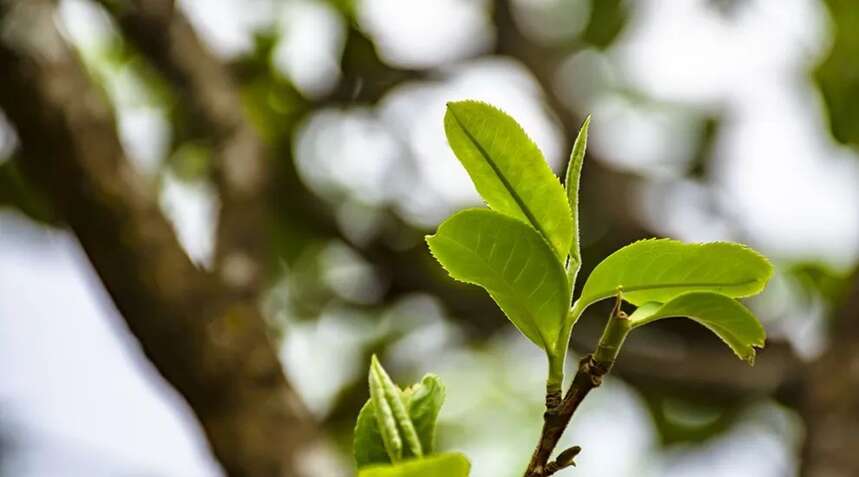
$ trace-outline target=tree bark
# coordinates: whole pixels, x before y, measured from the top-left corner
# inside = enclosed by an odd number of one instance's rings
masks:
[[[851,288],[835,314],[830,343],[825,353],[807,368],[804,391],[806,395],[800,410],[806,425],[806,432],[803,450],[801,474],[806,477],[851,477],[859,475],[859,346],[859,271],[855,271],[851,280]]]
[[[122,317],[162,376],[186,399],[202,426],[214,453],[230,476],[300,476],[298,458],[302,449],[313,440],[314,431],[305,409],[285,378],[257,307],[246,302],[223,300],[231,293],[220,277],[196,268],[184,253],[150,190],[144,188],[125,157],[117,136],[111,112],[53,26],[52,6],[40,1],[0,1],[0,16],[4,29],[0,57],[3,85],[0,89],[0,106],[13,124],[19,138],[23,172],[30,182],[46,192],[67,224],[73,230]]]
[[[172,0],[136,0],[127,2],[99,1],[115,18],[123,35],[164,78],[173,88],[182,118],[181,126],[185,134],[210,146],[213,153],[213,179],[218,190],[220,203],[214,261],[214,267],[230,288],[234,298],[252,301],[257,299],[264,278],[268,254],[266,220],[269,177],[265,147],[245,117],[238,87],[227,68],[207,49],[185,17],[177,10]]]

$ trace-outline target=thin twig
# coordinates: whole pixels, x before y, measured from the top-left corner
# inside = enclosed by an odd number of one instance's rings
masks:
[[[525,473],[525,477],[542,477],[546,476],[548,461],[559,440],[569,423],[573,415],[590,391],[600,385],[603,377],[608,372],[608,367],[595,361],[592,355],[588,355],[580,361],[578,371],[574,378],[572,383],[557,412],[551,412],[547,411],[544,415],[544,423],[540,439]]]
[[[622,293],[618,291],[616,303],[594,354],[585,356],[580,362],[578,370],[568,391],[558,409],[548,408],[544,415],[544,423],[540,438],[526,471],[523,477],[546,477],[566,467],[574,465],[573,458],[581,450],[576,446],[561,453],[556,461],[549,463],[551,455],[576,410],[591,390],[601,385],[603,376],[611,370],[621,345],[629,331],[628,318],[621,308],[622,300]]]

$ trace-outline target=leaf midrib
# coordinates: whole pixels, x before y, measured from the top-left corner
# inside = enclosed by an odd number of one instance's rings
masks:
[[[488,153],[471,133],[458,116],[454,108],[448,108],[454,119],[472,144],[477,148],[481,155],[502,183],[505,188],[512,197],[521,211],[533,225],[541,235],[547,239],[551,245],[552,240],[536,217],[530,210],[512,185],[502,173],[500,169]],[[551,249],[557,253],[554,244]]]
[[[724,282],[688,282],[668,283],[657,285],[644,285],[628,287],[622,286],[612,290],[592,295],[588,300],[589,303],[598,300],[612,296],[619,290],[626,293],[650,290],[655,290],[677,288],[715,287],[734,287],[752,284],[761,281],[757,279],[750,279],[748,280],[728,283]]]

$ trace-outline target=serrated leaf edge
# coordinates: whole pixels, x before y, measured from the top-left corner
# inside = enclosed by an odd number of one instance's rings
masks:
[[[438,236],[438,231],[444,223],[449,221],[458,216],[473,211],[489,211],[509,219],[513,220],[530,228],[541,239],[543,244],[554,254],[553,248],[546,238],[541,234],[530,224],[518,218],[501,213],[493,209],[479,208],[465,208],[453,214],[446,219],[439,225],[435,234],[427,235],[424,238],[431,255],[441,266],[447,273],[450,278],[457,282],[479,287],[485,290],[488,294],[492,295],[492,292],[487,289],[482,285],[457,278],[453,276],[451,271],[445,266],[433,250],[430,240]],[[534,326],[543,343],[543,349],[554,355],[555,351],[555,343],[548,343],[544,335],[537,326]],[[562,275],[565,279],[564,288],[569,301],[570,298],[570,286],[562,267],[561,269]],[[516,327],[516,325],[510,317],[507,317],[508,321]],[[563,321],[566,317],[558,317]]]
[[[552,171],[545,159],[545,155],[533,139],[528,134],[518,121],[501,108],[486,102],[477,100],[462,100],[446,102],[447,109],[451,114],[458,126],[477,149],[511,196],[521,211],[531,223],[530,225],[543,237],[549,242],[550,249],[558,259],[563,261],[567,254],[568,250],[558,250],[551,242],[547,233],[542,227],[536,217],[512,185],[500,170],[498,166],[483,147],[466,127],[455,111],[456,104],[475,104],[485,106],[510,118],[517,129],[537,151],[542,161],[550,171],[552,176],[556,180],[552,183],[557,185],[566,198],[566,193],[559,177]],[[571,221],[572,219],[572,212],[568,210]],[[496,211],[503,215],[507,215],[500,211]],[[511,216],[511,218],[520,219]],[[490,208],[494,209],[487,203]]]
[[[579,210],[580,194],[580,179],[587,147],[589,128],[592,116],[588,115],[581,126],[574,142],[564,180],[564,188],[571,214],[573,227],[568,266],[568,282],[574,283],[581,265],[580,238]]]
[[[714,245],[727,245],[739,248],[759,258],[767,267],[766,274],[760,279],[753,279],[741,282],[732,282],[731,285],[742,285],[754,283],[760,283],[765,286],[772,277],[774,272],[774,266],[768,258],[753,248],[741,243],[726,241],[698,242],[686,242],[669,238],[647,238],[632,242],[613,252],[606,259],[628,248],[644,242],[670,242],[689,247],[700,247]],[[703,282],[680,282],[664,284],[657,286],[622,287],[622,291],[627,292],[676,288],[690,286],[695,287],[718,286],[725,286],[721,283]],[[591,297],[584,303],[585,307],[596,302],[615,295],[617,291],[616,289],[599,296]],[[764,290],[734,296],[733,298],[743,298],[756,295]],[[598,267],[603,263],[602,262],[596,266]]]

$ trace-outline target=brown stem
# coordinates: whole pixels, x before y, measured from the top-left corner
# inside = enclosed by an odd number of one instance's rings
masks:
[[[549,459],[563,433],[567,427],[573,415],[590,391],[601,384],[603,376],[611,370],[621,347],[630,331],[630,321],[621,308],[622,294],[618,291],[615,305],[594,353],[585,357],[580,361],[578,370],[568,391],[559,407],[548,406],[551,401],[547,395],[547,410],[544,414],[544,423],[541,435],[524,477],[546,477],[565,467],[574,465],[573,459],[581,449],[576,446],[561,453],[556,461],[550,463]]]
[[[545,477],[551,455],[576,410],[591,390],[599,386],[602,381],[602,377],[610,370],[611,363],[599,363],[595,361],[592,355],[588,355],[580,361],[578,370],[568,391],[559,408],[555,409],[548,409],[544,414],[544,423],[540,439],[525,473],[524,477]]]

